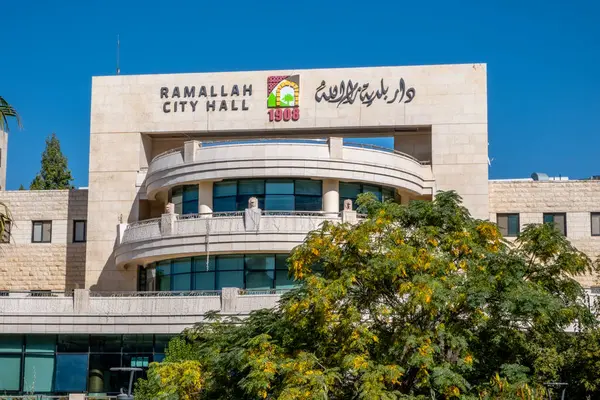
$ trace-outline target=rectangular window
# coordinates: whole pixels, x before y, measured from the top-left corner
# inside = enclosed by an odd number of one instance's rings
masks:
[[[15,355],[0,355],[0,391],[4,392],[7,391],[18,391],[20,384],[21,358],[21,354]]]
[[[519,235],[520,231],[520,226],[519,215],[517,212],[512,214],[497,214],[497,224],[499,228],[501,234],[506,237],[515,237]]]
[[[204,257],[195,257],[193,262],[194,274],[193,290],[215,290],[215,269],[216,261],[214,256],[210,256],[208,260]]]
[[[85,220],[76,220],[74,221],[73,234],[73,242],[78,243],[82,242],[86,242],[86,225],[87,225]]]
[[[543,221],[546,225],[546,223],[551,224],[562,234],[566,236],[567,234],[566,213],[543,213]]]
[[[276,269],[275,282],[275,289],[292,289],[295,285],[294,279],[288,276],[288,271],[287,262],[288,254],[275,254],[275,265]]]
[[[594,236],[600,236],[600,213],[596,212],[595,213],[591,213],[591,235]]]
[[[55,358],[54,354],[44,355],[40,354],[28,355],[25,358],[24,379],[23,391],[34,393],[52,392],[52,380],[54,373],[54,364]]]
[[[3,233],[0,237],[0,243],[10,243],[11,223],[12,222],[6,221],[4,224],[4,229]]]
[[[55,392],[73,392],[78,393],[85,392],[88,373],[88,354],[58,354],[56,358],[56,365],[55,388]]]
[[[32,243],[50,243],[51,241],[52,225],[52,221],[33,221],[32,238]]]
[[[244,288],[244,257],[241,255],[224,255],[217,257],[217,266],[216,289],[220,290],[224,287],[229,287]]]
[[[245,255],[246,283],[246,289],[262,290],[273,289],[275,264],[275,255],[263,255],[257,254],[255,255]]]

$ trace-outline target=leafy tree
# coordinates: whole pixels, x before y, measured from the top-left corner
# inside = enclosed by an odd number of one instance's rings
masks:
[[[25,190],[25,186],[24,188],[23,184],[20,184],[18,191],[19,190]]]
[[[71,182],[73,178],[67,164],[67,159],[63,154],[60,148],[60,142],[53,132],[46,140],[46,147],[42,155],[41,166],[41,170],[35,177],[30,186],[31,191],[32,190],[73,189]]]
[[[597,396],[599,379],[595,377],[599,349],[595,318],[585,303],[584,291],[572,276],[594,271],[592,262],[549,225],[527,226],[514,245],[505,242],[494,223],[472,219],[454,192],[442,192],[431,202],[414,202],[409,205],[377,202],[373,195],[361,195],[359,205],[369,217],[358,225],[324,223],[320,229],[310,233],[289,258],[290,273],[301,285],[284,295],[276,309],[255,311],[245,321],[208,315],[214,322],[195,326],[170,343],[162,372],[150,367],[161,379],[173,373],[186,360],[198,362],[204,379],[198,399],[456,399],[543,399],[545,394],[544,382],[566,380],[576,394]],[[137,382],[136,395],[141,399],[155,398],[159,393],[155,377]],[[574,374],[577,348],[588,352],[578,365],[586,370]],[[575,324],[583,333],[577,336],[567,332]],[[588,341],[576,346],[583,336]]]
[[[10,132],[9,131],[8,118],[14,118],[16,121],[19,128],[22,127],[20,117],[18,113],[15,108],[8,103],[4,98],[0,96],[0,131]]]
[[[288,93],[286,94],[285,94],[281,100],[284,105],[288,106],[294,101],[294,97],[292,94]]]

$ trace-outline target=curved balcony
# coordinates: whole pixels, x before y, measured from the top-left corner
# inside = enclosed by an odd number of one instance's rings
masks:
[[[270,253],[289,252],[296,246],[302,243],[309,231],[316,229],[325,221],[342,221],[338,213],[284,211],[280,212],[274,211],[253,213],[235,212],[184,215],[166,214],[161,218],[148,220],[120,226],[119,242],[115,251],[116,263],[120,266],[130,263],[145,264],[167,258],[184,257],[188,255],[251,252],[265,252]]]
[[[321,140],[276,140],[264,141],[203,143],[195,141],[187,142],[184,148],[174,149],[155,157],[150,164],[146,177],[146,194],[150,200],[156,199],[156,194],[175,186],[206,180],[218,180],[238,178],[252,178],[303,177],[321,179],[336,179],[342,181],[357,181],[397,188],[402,188],[418,195],[429,195],[433,193],[434,181],[432,171],[428,162],[422,162],[409,155],[390,149],[362,144],[342,143],[341,138],[338,142]]]

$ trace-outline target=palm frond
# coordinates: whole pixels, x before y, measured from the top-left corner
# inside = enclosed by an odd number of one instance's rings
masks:
[[[11,117],[15,119],[19,128],[22,128],[21,120],[19,115],[15,108],[8,103],[4,98],[0,96],[0,130],[7,132],[9,131],[8,118]]]
[[[11,214],[10,210],[6,204],[0,201],[0,240],[4,236],[7,226],[13,222],[12,214]],[[9,239],[11,234],[10,230],[8,231]]]

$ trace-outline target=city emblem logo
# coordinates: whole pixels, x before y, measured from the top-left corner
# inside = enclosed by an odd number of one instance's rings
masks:
[[[269,76],[267,79],[267,90],[268,96],[267,101],[268,113],[270,122],[290,121],[297,121],[299,118],[299,87],[300,79],[299,75],[290,75],[286,76]]]

